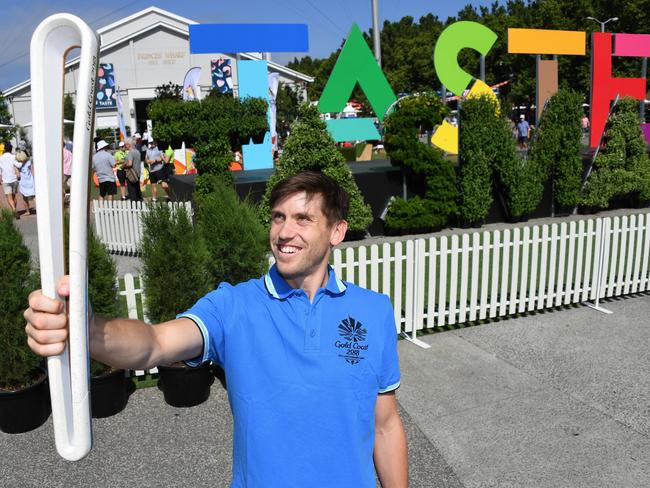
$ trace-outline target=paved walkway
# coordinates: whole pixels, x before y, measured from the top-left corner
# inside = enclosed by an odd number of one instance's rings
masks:
[[[442,487],[618,488],[649,487],[650,476],[650,296],[645,294],[603,303],[614,315],[608,315],[580,306],[425,335],[423,339],[433,347],[425,351],[404,340],[398,343],[403,377],[398,396],[409,439],[411,487],[423,488]],[[217,381],[206,404],[187,410],[167,406],[157,388],[135,391],[126,409],[117,416],[94,421],[95,447],[87,458],[77,463],[65,463],[55,453],[51,419],[35,432],[19,435],[0,434],[0,485],[10,487],[113,487],[140,486],[227,487],[230,472],[231,420],[226,393]],[[21,228],[31,226],[28,218],[21,220]]]

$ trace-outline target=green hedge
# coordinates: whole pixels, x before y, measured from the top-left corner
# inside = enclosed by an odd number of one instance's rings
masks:
[[[592,207],[607,208],[613,198],[630,195],[638,200],[645,201],[650,200],[650,159],[647,153],[646,142],[640,127],[639,102],[631,98],[627,97],[620,100],[608,122],[605,131],[604,146],[595,160],[592,172],[585,185],[582,201],[583,205]]]
[[[268,204],[272,188],[280,181],[303,171],[311,170],[320,171],[338,182],[348,193],[350,201],[350,206],[347,219],[350,231],[365,231],[372,221],[372,213],[369,205],[365,203],[361,193],[344,158],[336,147],[335,143],[326,129],[326,124],[321,120],[315,107],[304,105],[300,108],[300,114],[298,120],[293,124],[282,155],[274,172],[267,183],[266,190],[260,205],[260,216],[266,225],[270,225],[270,209]]]
[[[407,98],[401,101],[398,107],[385,121],[385,144],[387,153],[393,164],[403,166],[411,178],[424,184],[420,185],[423,189],[421,194],[407,200],[398,197],[388,209],[385,224],[389,232],[402,232],[411,230],[426,231],[445,226],[451,216],[457,214],[457,204],[456,174],[452,163],[443,157],[443,152],[436,148],[420,143],[418,137],[418,130],[428,131],[441,122],[446,110],[436,95],[424,94],[420,96]]]
[[[148,107],[148,116],[152,121],[154,137],[168,142],[174,147],[179,147],[183,141],[190,147],[200,141],[206,143],[214,140],[219,137],[225,137],[230,148],[238,149],[252,138],[259,143],[268,129],[266,100],[258,98],[247,98],[243,99],[221,96],[209,96],[200,101],[186,101],[170,99],[154,99]]]

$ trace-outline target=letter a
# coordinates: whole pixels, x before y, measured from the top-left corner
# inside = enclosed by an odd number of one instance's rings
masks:
[[[378,119],[383,122],[385,112],[396,99],[393,91],[366,42],[358,26],[354,23],[334,68],[319,100],[319,111],[322,113],[343,111],[357,82],[367,97]],[[356,140],[352,130],[345,140]]]

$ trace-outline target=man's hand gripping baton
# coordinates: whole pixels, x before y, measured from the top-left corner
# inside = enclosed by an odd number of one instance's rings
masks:
[[[69,271],[70,276],[69,319],[69,340],[62,355],[47,358],[56,448],[63,458],[72,461],[81,459],[90,451],[92,444],[92,428],[90,410],[89,385],[87,272],[87,241],[89,162],[92,142],[99,43],[96,33],[78,17],[68,14],[56,14],[45,19],[36,29],[31,40],[31,81],[33,136],[33,156],[36,167],[35,182],[38,207],[37,220],[42,293],[47,297],[60,298],[56,293],[57,284],[65,272],[63,190],[62,165],[64,68],[66,55],[74,48],[81,48],[78,72],[70,201]]]

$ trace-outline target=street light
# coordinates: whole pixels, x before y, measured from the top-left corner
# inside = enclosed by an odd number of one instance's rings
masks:
[[[603,22],[593,17],[589,16],[588,18],[587,16],[587,20],[591,20],[596,22],[600,24],[601,26],[601,32],[605,32],[605,24],[606,24],[611,21],[617,21],[620,19],[617,17],[610,18]]]

